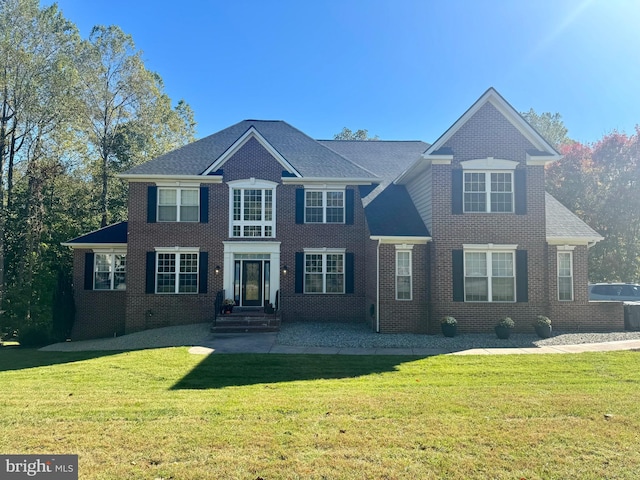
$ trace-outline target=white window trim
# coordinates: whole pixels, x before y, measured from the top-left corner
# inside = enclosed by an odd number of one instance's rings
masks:
[[[229,188],[229,230],[228,232],[229,238],[276,238],[276,191],[277,183],[265,180],[253,178],[233,181],[228,182]],[[248,221],[242,220],[244,212],[244,190],[248,189],[253,190],[262,190],[262,215],[264,218],[265,206],[265,198],[264,191],[271,190],[272,194],[272,217],[271,221],[259,220],[261,221]],[[244,226],[261,226],[263,234],[266,226],[270,226],[272,234],[269,236],[244,236]],[[241,220],[234,220],[234,190],[241,190],[241,203],[240,207],[241,215]],[[234,226],[240,226],[240,236],[234,237],[233,230]]]
[[[158,186],[157,191],[158,189],[156,204],[156,219],[157,223],[198,223],[200,220],[200,188],[197,186],[191,186],[187,187],[183,186],[178,187],[170,186]],[[160,190],[176,190],[176,220],[160,220]],[[181,220],[180,217],[181,211],[182,191],[187,191],[189,190],[197,192],[196,199],[197,197],[198,218],[195,220]]]
[[[560,248],[559,246],[557,253],[556,261],[557,273],[557,295],[558,301],[565,302],[574,301],[574,269],[573,252],[573,248]],[[560,278],[571,278],[571,299],[560,299]],[[570,263],[570,277],[560,277],[560,254],[568,254]]]
[[[515,303],[517,300],[517,287],[516,254],[516,249],[517,245],[500,245],[489,244],[485,245],[463,245],[463,269],[464,291],[464,303]],[[514,300],[500,301],[493,300],[492,281],[492,253],[510,253],[512,256],[512,277],[499,277],[502,278],[513,278],[514,286]],[[466,280],[467,276],[466,265],[466,253],[486,253],[487,285],[487,300],[466,300],[467,296]],[[486,278],[484,277],[475,277],[478,278]]]
[[[201,262],[200,249],[197,247],[176,247],[156,247],[155,250],[156,253],[154,278],[155,288],[154,293],[160,295],[172,295],[176,294],[183,295],[193,295],[199,293],[200,285],[200,260]],[[172,292],[158,292],[158,278],[159,254],[176,254],[176,265],[174,291]],[[180,276],[179,267],[181,254],[197,254],[196,286],[196,292],[179,292],[179,280]]]
[[[463,209],[463,213],[474,214],[492,213],[493,214],[505,214],[514,213],[515,209],[515,176],[513,170],[485,170],[465,169],[463,172],[462,193],[463,197],[462,201]],[[491,193],[510,193],[508,192],[491,192],[491,173],[508,173],[511,177],[511,211],[499,211],[495,212],[491,210]],[[467,173],[471,174],[476,173],[485,175],[485,190],[482,192],[468,192],[464,189],[466,184],[465,177]],[[466,211],[465,193],[485,193],[485,211]]]
[[[93,249],[94,254],[93,277],[93,290],[100,291],[122,291],[126,290],[127,269],[126,260],[125,261],[125,282],[123,288],[114,288],[115,276],[115,272],[113,271],[113,267],[115,264],[115,255],[124,256],[126,259],[127,252],[126,250],[106,249]],[[110,285],[110,289],[96,289],[96,273],[98,273],[96,269],[97,267],[97,255],[109,255],[111,258]]]
[[[396,267],[395,276],[395,299],[398,301],[413,301],[413,257],[412,253],[413,245],[396,245],[396,252],[395,263],[396,261],[395,269]],[[409,253],[409,297],[408,299],[402,298],[403,299],[398,298],[398,258],[400,253]]]
[[[319,248],[321,249],[313,248],[303,248],[304,254],[303,259],[304,263],[303,272],[303,293],[306,295],[341,295],[345,294],[346,288],[346,249],[326,248]],[[343,279],[343,292],[326,292],[326,277],[327,273],[326,268],[327,266],[326,255],[339,254],[343,256],[343,273],[342,271]],[[309,254],[322,255],[323,259],[322,283],[323,291],[321,292],[306,292],[306,256]]]
[[[304,224],[345,224],[346,220],[346,189],[334,188],[328,188],[324,189],[316,188],[304,188]],[[327,193],[332,192],[342,193],[342,206],[343,216],[342,222],[327,222]],[[307,222],[307,194],[308,192],[322,193],[322,222]],[[308,207],[311,208],[320,208],[318,207]],[[329,207],[333,209],[337,207]]]

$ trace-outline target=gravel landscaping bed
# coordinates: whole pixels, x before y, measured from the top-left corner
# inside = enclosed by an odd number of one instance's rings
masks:
[[[534,333],[513,333],[508,340],[500,340],[493,334],[460,334],[452,338],[448,338],[441,335],[393,334],[377,334],[364,324],[328,323],[283,323],[277,340],[277,344],[314,347],[384,348],[442,348],[452,350],[463,350],[475,348],[516,348],[593,343],[640,339],[640,332],[586,333],[570,333],[556,332],[550,339],[541,339]]]
[[[570,333],[554,332],[554,336],[548,339],[540,339],[533,333],[515,333],[507,340],[500,340],[493,334],[460,334],[453,338],[447,338],[441,335],[391,334],[378,334],[371,331],[366,324],[329,323],[283,323],[275,343],[280,345],[310,347],[365,348],[437,348],[455,351],[476,348],[513,348],[609,342],[614,341],[640,339],[640,332],[586,333]],[[177,346],[200,346],[211,342],[210,323],[168,327],[139,332],[118,337],[72,342],[59,343],[42,348],[43,351],[76,351],[131,350]]]

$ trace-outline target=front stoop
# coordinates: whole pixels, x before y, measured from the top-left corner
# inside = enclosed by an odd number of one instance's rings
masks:
[[[218,315],[211,327],[211,332],[216,333],[246,333],[275,332],[279,331],[281,322],[280,314],[266,314],[261,310],[248,310],[234,309],[234,313],[228,314]]]

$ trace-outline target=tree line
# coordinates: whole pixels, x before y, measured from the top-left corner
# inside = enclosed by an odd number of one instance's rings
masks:
[[[95,26],[87,38],[81,38],[75,24],[64,17],[56,4],[40,8],[38,0],[0,0],[0,335],[28,329],[50,329],[55,321],[58,336],[65,336],[69,314],[72,264],[71,252],[60,243],[97,228],[126,218],[127,186],[115,175],[195,139],[195,123],[192,109],[182,100],[174,105],[165,92],[161,77],[145,67],[140,50],[136,49],[132,38],[116,26]]]

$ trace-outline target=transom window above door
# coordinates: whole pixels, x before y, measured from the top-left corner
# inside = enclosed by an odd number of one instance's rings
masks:
[[[276,183],[252,179],[247,181],[230,182],[230,237],[275,237],[275,191]]]

